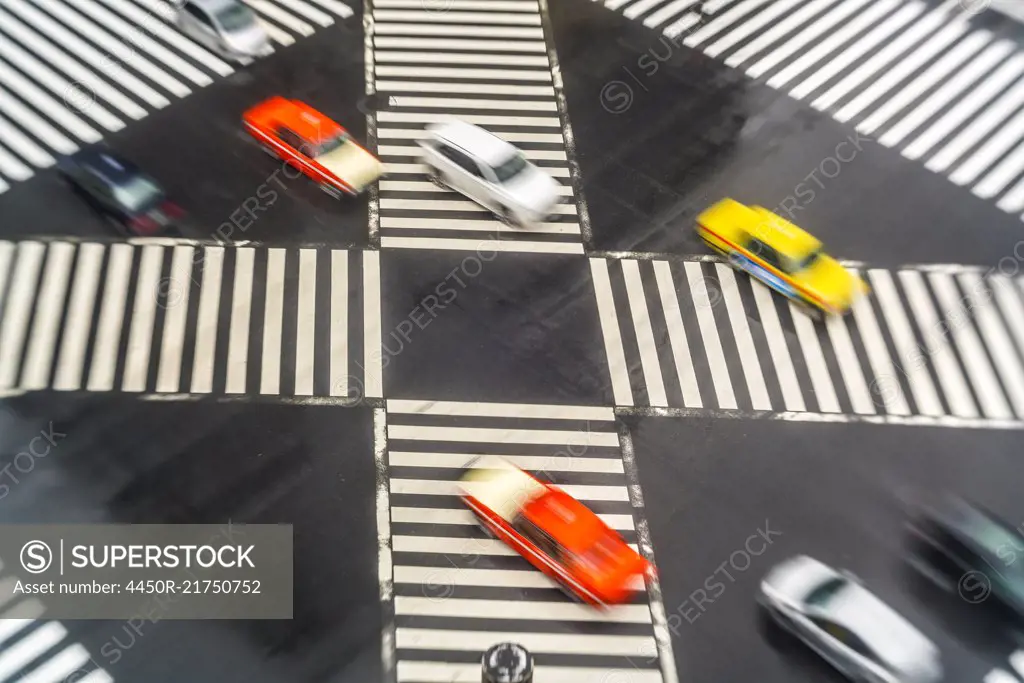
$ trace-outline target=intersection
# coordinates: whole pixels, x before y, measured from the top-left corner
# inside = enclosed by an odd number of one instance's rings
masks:
[[[536,655],[538,680],[620,683],[737,680],[755,669],[765,681],[839,680],[818,661],[771,647],[757,630],[752,599],[761,575],[798,552],[854,570],[942,649],[947,681],[1024,681],[1020,638],[990,626],[969,634],[978,610],[915,584],[900,566],[903,504],[915,490],[952,490],[974,496],[1013,521],[1020,520],[1015,439],[1024,425],[1024,297],[1021,26],[999,15],[965,12],[954,3],[847,0],[607,0],[377,0],[363,5],[327,0],[250,1],[275,43],[273,55],[231,67],[178,32],[172,6],[159,0],[10,0],[0,13],[0,416],[7,491],[0,499],[6,523],[92,520],[143,522],[276,522],[296,525],[296,616],[290,623],[157,622],[139,634],[118,623],[46,621],[45,604],[20,604],[0,642],[0,681],[368,681],[423,683],[479,680],[479,654],[498,639],[520,641]],[[658,579],[636,583],[633,598],[602,616],[566,599],[556,585],[475,526],[452,486],[468,459],[493,453],[549,478],[586,504],[658,568]],[[724,195],[764,205],[811,230],[873,289],[846,318],[820,321],[709,253],[692,232],[695,215]],[[415,145],[423,126],[453,114],[510,140],[559,183],[562,200],[546,223],[515,229],[428,178]],[[338,202],[257,152],[240,132],[239,115],[252,103],[276,94],[306,99],[344,125],[384,161],[387,174],[366,197]],[[64,189],[50,166],[62,155],[101,140],[151,170],[189,213],[181,238],[119,240]],[[66,435],[49,457],[20,457],[34,435],[48,426]],[[721,594],[708,600],[705,579],[731,567]]]

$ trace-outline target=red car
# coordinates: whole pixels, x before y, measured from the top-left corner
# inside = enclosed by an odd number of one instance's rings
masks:
[[[486,531],[505,543],[552,579],[574,598],[598,607],[625,602],[634,590],[635,579],[653,571],[651,565],[634,550],[593,512],[556,486],[542,481],[499,457],[483,456],[469,463],[460,481],[462,499]]]
[[[342,194],[358,195],[383,174],[383,165],[375,156],[352,140],[347,131],[338,124],[304,103],[279,97],[273,97],[246,111],[243,116],[243,122],[247,130],[270,154],[283,160],[318,183],[324,191],[339,198]]]

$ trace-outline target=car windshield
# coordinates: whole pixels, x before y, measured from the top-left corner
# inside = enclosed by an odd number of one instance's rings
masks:
[[[217,13],[217,17],[224,29],[230,32],[240,31],[249,27],[255,23],[255,16],[249,8],[241,4],[235,4]]]
[[[520,174],[528,165],[526,160],[521,154],[517,152],[510,157],[504,162],[493,168],[493,170],[499,182],[504,183]]]
[[[113,193],[118,202],[130,209],[135,211],[147,208],[161,199],[163,194],[160,188],[142,175],[136,175],[127,181],[113,186]]]
[[[821,249],[815,249],[801,257],[794,259],[793,263],[794,267],[793,271],[798,272],[806,270],[813,266],[818,261],[822,254]]]
[[[317,149],[316,157],[325,155],[336,150],[344,145],[351,137],[346,133],[343,133],[323,141]]]
[[[808,606],[825,607],[833,601],[848,585],[846,580],[841,577],[835,577],[821,584],[812,590],[807,596],[805,601]]]

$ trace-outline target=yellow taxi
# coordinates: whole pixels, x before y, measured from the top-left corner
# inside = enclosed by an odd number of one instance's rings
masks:
[[[843,315],[857,299],[869,291],[865,282],[822,251],[821,242],[800,228],[760,206],[747,206],[727,197],[700,214],[697,219],[697,233],[708,245],[728,258],[731,265],[746,272],[777,292],[795,301],[827,314]]]

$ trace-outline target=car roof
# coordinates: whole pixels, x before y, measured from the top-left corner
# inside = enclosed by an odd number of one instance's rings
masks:
[[[602,520],[588,508],[565,492],[555,487],[549,487],[546,493],[524,504],[522,511],[525,517],[542,529],[571,552],[583,552],[592,546],[597,540],[612,533]]]
[[[345,132],[344,128],[320,112],[300,101],[277,96],[264,101],[248,111],[245,117],[265,126],[274,126],[278,124],[285,126],[306,140],[316,144]]]
[[[843,591],[830,601],[825,610],[829,617],[854,633],[887,662],[899,665],[919,660],[933,646],[914,626],[875,595],[859,584],[851,581]]]
[[[989,560],[994,560],[1000,548],[1012,543],[1019,543],[1020,539],[1008,526],[992,513],[980,506],[957,497],[948,497],[938,504],[928,509],[931,517],[952,533],[956,534],[961,540],[971,546],[974,551],[987,556]]]
[[[436,136],[465,151],[492,166],[501,165],[518,151],[513,145],[480,127],[455,119],[449,119],[441,123],[436,124],[429,129]]]
[[[784,255],[802,255],[821,247],[821,242],[793,223],[762,207],[756,205],[749,207],[753,214],[753,221],[746,230],[753,236],[772,247]]]
[[[131,162],[103,149],[88,148],[79,151],[72,157],[77,164],[88,169],[108,182],[115,184],[121,184],[137,176],[142,175],[141,170]]]

